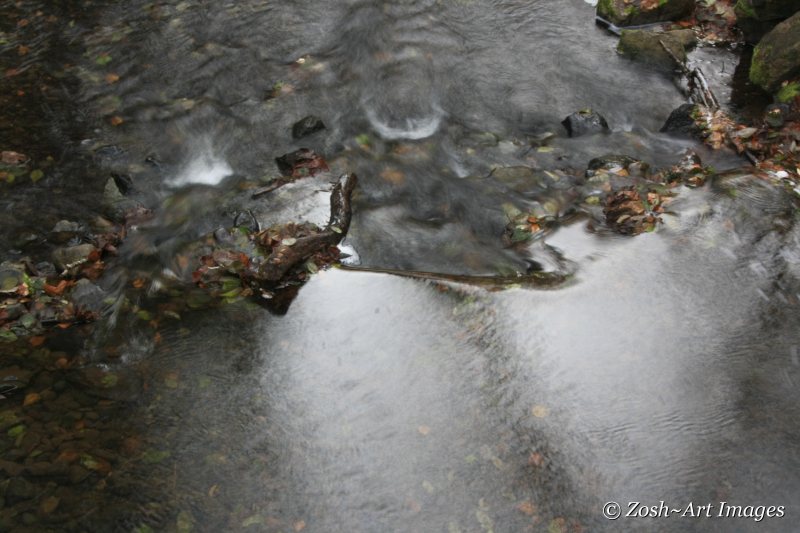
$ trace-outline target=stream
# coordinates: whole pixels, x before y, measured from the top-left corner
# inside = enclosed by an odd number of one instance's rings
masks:
[[[511,532],[635,531],[666,532],[789,531],[800,514],[800,242],[796,202],[784,189],[758,177],[737,154],[658,132],[671,111],[686,101],[676,80],[616,55],[616,38],[594,24],[594,8],[583,0],[216,1],[0,0],[0,50],[5,76],[0,145],[47,162],[44,179],[3,187],[0,199],[0,258],[47,257],[56,246],[50,231],[63,218],[87,224],[106,211],[108,177],[127,185],[125,200],[152,208],[153,218],[132,229],[100,281],[105,305],[97,324],[60,331],[40,346],[0,344],[0,378],[13,375],[23,390],[0,400],[0,531]],[[320,270],[278,311],[245,299],[210,306],[170,283],[192,280],[187,249],[246,212],[263,228],[294,220],[326,225],[331,182],[347,171],[358,175],[351,228],[341,245],[344,266]],[[586,199],[603,191],[583,174],[592,158],[623,153],[660,169],[675,164],[689,148],[717,173],[701,188],[680,187],[656,231],[631,237],[602,228]],[[252,199],[251,192],[279,175],[274,158],[302,147],[325,155],[331,170]],[[706,47],[690,56],[705,70],[721,102],[729,109],[738,50]],[[409,271],[488,278],[539,272],[567,278],[560,285],[504,287],[402,277],[386,271]],[[502,238],[512,211],[558,220],[541,237],[513,247]],[[589,107],[603,113],[611,131],[570,139],[560,123],[568,114]],[[667,517],[603,517],[605,503],[662,503],[682,510]],[[719,518],[722,505],[782,507],[784,517]],[[323,118],[325,130],[294,140],[291,125],[309,114]],[[712,517],[684,516],[687,506],[714,505]]]

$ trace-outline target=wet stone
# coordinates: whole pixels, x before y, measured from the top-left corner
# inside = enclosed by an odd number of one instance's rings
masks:
[[[662,132],[677,136],[681,136],[697,138],[701,137],[702,131],[697,122],[702,116],[702,111],[699,105],[686,103],[673,110],[660,130]]]
[[[594,110],[589,108],[571,114],[564,119],[562,123],[570,137],[577,137],[588,134],[604,132],[608,131],[609,127],[605,118]]]
[[[80,223],[67,220],[61,220],[54,226],[50,233],[50,241],[58,243],[66,243],[73,239],[78,237],[85,232],[85,228]]]
[[[48,277],[55,276],[57,273],[55,266],[51,262],[47,261],[43,261],[36,264],[35,266],[40,276]]]
[[[0,293],[10,293],[15,292],[20,285],[24,283],[25,279],[25,275],[22,270],[9,266],[2,266],[0,269]]]
[[[90,244],[83,244],[79,245],[56,249],[53,253],[53,259],[57,268],[64,270],[80,264],[87,259],[90,254],[96,250],[94,246]]]
[[[649,169],[649,165],[639,160],[629,156],[623,155],[609,154],[591,160],[588,165],[586,173],[586,177],[592,177],[600,172],[605,171],[613,173],[623,170],[632,176],[645,176]]]
[[[285,154],[275,159],[278,168],[283,175],[288,177],[297,178],[312,176],[320,172],[329,170],[327,163],[320,155],[309,149],[302,148],[297,151]]]
[[[74,303],[79,309],[97,312],[101,311],[104,306],[103,301],[106,295],[102,289],[87,279],[80,279],[76,284],[71,293],[71,298]]]
[[[660,70],[671,71],[687,61],[686,49],[695,43],[694,33],[690,30],[678,30],[660,33],[643,30],[623,30],[617,48],[620,54],[631,59]]]
[[[299,139],[310,135],[326,128],[326,126],[320,118],[312,115],[309,115],[295,123],[292,128],[292,135],[294,139]]]

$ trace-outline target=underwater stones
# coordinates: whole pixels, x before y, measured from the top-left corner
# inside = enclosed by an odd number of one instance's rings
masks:
[[[309,115],[295,123],[292,127],[292,137],[295,139],[300,139],[327,128],[320,118],[312,115]]]
[[[79,265],[87,260],[90,254],[97,250],[92,244],[81,244],[79,245],[59,248],[54,251],[52,257],[54,263],[59,270],[68,270]]]
[[[608,123],[604,117],[590,108],[589,108],[570,114],[561,122],[567,131],[569,137],[577,137],[588,134],[609,131]]]
[[[790,18],[777,25],[774,29],[767,34],[755,48],[749,74],[750,81],[771,92],[776,90],[782,81],[786,80],[800,73],[800,12]]]
[[[5,264],[0,266],[0,293],[11,293],[16,292],[17,288],[25,282],[25,274],[22,270],[10,265]]]
[[[70,294],[70,298],[76,306],[80,309],[88,310],[94,312],[98,312],[102,310],[105,297],[105,292],[86,278],[78,280]]]
[[[276,158],[275,160],[279,170],[284,176],[295,178],[313,176],[320,172],[329,170],[327,163],[322,157],[312,150],[306,148],[302,148],[294,152],[288,153]]]
[[[622,171],[631,176],[645,176],[649,170],[649,164],[642,161],[625,155],[608,154],[591,160],[587,166],[586,177],[590,178],[599,173],[605,172],[610,173],[622,173]]]
[[[597,15],[602,18],[618,26],[629,26],[677,20],[691,15],[695,7],[695,0],[599,0],[597,7]]]
[[[80,223],[67,220],[62,220],[57,222],[50,233],[50,240],[59,243],[65,243],[80,236],[86,230]]]

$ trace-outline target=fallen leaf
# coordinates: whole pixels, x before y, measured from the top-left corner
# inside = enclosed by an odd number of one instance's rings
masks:
[[[549,413],[549,409],[547,407],[540,405],[535,405],[531,410],[532,415],[537,418],[543,418],[547,417]]]
[[[424,425],[420,425],[417,429],[417,430],[421,435],[426,436],[430,433],[431,430],[429,426]]]
[[[43,336],[34,336],[29,339],[29,344],[33,347],[37,347],[42,345],[45,341],[45,337]]]
[[[517,505],[516,509],[522,513],[528,516],[534,516],[537,511],[536,505],[529,501],[524,501]]]
[[[27,406],[32,405],[40,401],[41,400],[41,396],[37,393],[30,393],[25,396],[25,398],[23,402],[23,406]]]
[[[306,528],[306,524],[304,520],[299,520],[295,522],[294,521],[293,528],[295,532],[299,532]]]

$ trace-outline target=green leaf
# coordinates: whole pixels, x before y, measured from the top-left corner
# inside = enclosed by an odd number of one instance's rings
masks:
[[[264,520],[262,516],[258,514],[249,517],[245,519],[242,523],[243,528],[249,527],[255,525],[260,525],[264,523]]]
[[[7,433],[9,437],[14,438],[15,438],[21,435],[25,432],[25,426],[21,424],[10,428]]]
[[[117,385],[118,381],[118,376],[113,373],[108,373],[100,380],[100,384],[105,388],[111,388]]]
[[[108,63],[112,61],[112,57],[109,54],[105,53],[98,56],[95,60],[96,64],[103,66],[107,65]]]
[[[35,183],[37,182],[44,177],[44,173],[43,171],[39,169],[34,169],[30,174],[30,179]]]
[[[140,310],[136,314],[138,318],[144,321],[148,321],[152,320],[152,316],[151,315],[148,311],[144,310]]]
[[[170,452],[166,451],[148,450],[143,453],[141,457],[142,461],[148,464],[156,464],[161,462],[167,458],[171,456]]]
[[[18,338],[16,334],[13,331],[9,330],[3,330],[1,331],[0,332],[0,341],[7,342],[15,342]]]

